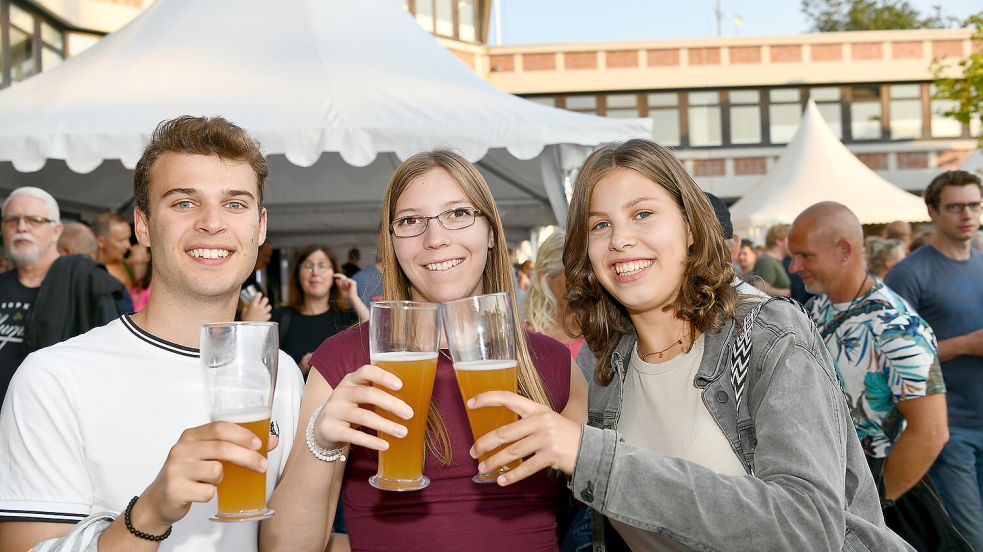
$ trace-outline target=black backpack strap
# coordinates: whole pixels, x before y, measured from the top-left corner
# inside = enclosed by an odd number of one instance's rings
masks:
[[[750,475],[754,476],[754,449],[757,444],[753,421],[746,399],[746,393],[749,388],[750,362],[752,355],[752,330],[754,322],[760,311],[767,303],[776,300],[788,302],[808,316],[803,307],[795,300],[788,297],[780,296],[769,298],[760,302],[751,309],[745,316],[736,337],[731,353],[732,368],[731,381],[735,392],[737,415],[737,430],[743,456]]]

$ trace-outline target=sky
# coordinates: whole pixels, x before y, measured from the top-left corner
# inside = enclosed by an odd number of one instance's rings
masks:
[[[523,44],[666,39],[716,36],[715,0],[500,0],[502,7],[502,43],[507,44]],[[808,32],[810,26],[800,9],[800,0],[721,0],[722,36],[758,36],[800,34]],[[970,14],[983,10],[980,0],[945,0],[943,14],[956,16],[961,22]],[[934,13],[934,5],[943,4],[942,0],[908,0],[924,15]],[[495,30],[493,21],[489,41],[494,44]],[[734,22],[738,16],[744,21],[740,26]]]

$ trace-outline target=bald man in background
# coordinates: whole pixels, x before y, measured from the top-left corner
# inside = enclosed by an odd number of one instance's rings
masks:
[[[889,526],[919,549],[933,549],[931,544],[921,547],[911,540],[916,540],[892,513],[894,502],[918,485],[921,490],[923,478],[948,439],[945,390],[938,358],[937,340],[931,328],[901,297],[869,275],[866,271],[862,228],[855,214],[841,203],[823,202],[809,207],[798,216],[790,229],[789,246],[792,257],[791,271],[801,276],[808,291],[817,295],[805,305],[818,328],[835,363],[857,431],[875,479],[884,498],[885,518]]]
[[[63,231],[57,243],[57,249],[61,255],[81,254],[96,259],[98,252],[98,244],[95,236],[91,229],[85,224],[78,222],[67,222],[63,224]]]
[[[909,250],[913,234],[911,226],[909,222],[897,220],[886,225],[882,232],[882,237],[885,239],[896,239],[902,241],[905,245],[905,252]]]

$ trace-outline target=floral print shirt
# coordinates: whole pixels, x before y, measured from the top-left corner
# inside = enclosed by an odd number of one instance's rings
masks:
[[[832,304],[826,295],[815,296],[806,306],[821,333],[836,367],[865,454],[878,458],[886,458],[893,443],[904,429],[905,419],[897,407],[898,402],[946,391],[937,354],[938,344],[934,332],[906,301],[878,280],[873,287],[849,303]]]

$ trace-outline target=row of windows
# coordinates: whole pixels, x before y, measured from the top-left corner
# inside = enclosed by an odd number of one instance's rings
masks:
[[[847,142],[874,140],[908,140],[930,138],[965,138],[981,134],[978,122],[968,128],[954,119],[943,116],[944,112],[956,108],[953,101],[932,99],[932,86],[928,83],[908,83],[730,90],[538,96],[527,98],[548,105],[581,112],[621,118],[650,117],[653,121],[653,139],[667,145],[687,147],[704,147],[784,144],[790,141],[797,129],[806,101],[811,97],[835,135]]]
[[[33,12],[28,10],[26,6],[6,0],[0,0],[0,87],[5,87],[60,64],[65,59],[65,40],[64,33],[50,21]]]
[[[477,0],[402,0],[402,7],[413,14],[418,24],[426,30],[436,35],[468,42],[478,42],[478,25]]]

